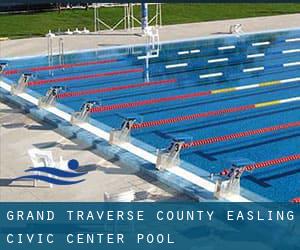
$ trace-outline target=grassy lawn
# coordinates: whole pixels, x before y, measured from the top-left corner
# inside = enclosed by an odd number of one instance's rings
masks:
[[[163,4],[162,10],[163,14],[163,24],[172,24],[198,22],[205,21],[230,19],[247,17],[266,16],[293,13],[300,13],[300,4]],[[67,10],[60,12],[55,11],[32,14],[0,15],[0,37],[5,37],[16,38],[34,36],[41,36],[47,33],[49,29],[54,31],[79,28],[80,29],[87,28],[93,31],[93,9],[88,10]],[[111,25],[117,22],[122,16],[123,12],[123,8],[106,8],[101,10],[101,18]],[[137,6],[135,9],[137,16],[139,15],[139,9]],[[154,8],[150,7],[150,15],[154,12]]]

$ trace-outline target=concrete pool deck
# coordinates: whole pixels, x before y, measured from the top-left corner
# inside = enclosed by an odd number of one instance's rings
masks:
[[[0,109],[0,113],[1,132],[0,130],[1,143],[0,182],[0,200],[33,200],[52,201],[56,200],[65,201],[102,201],[104,191],[114,193],[131,189],[138,192],[150,190],[155,192],[154,200],[185,200],[188,198],[164,187],[162,188],[148,183],[155,182],[149,178],[145,181],[140,178],[131,170],[118,167],[117,163],[111,163],[103,159],[92,153],[87,149],[55,133],[52,128],[35,122],[23,114],[20,114],[18,110],[1,104]],[[93,169],[89,174],[86,182],[75,186],[61,188],[55,186],[55,196],[53,190],[46,188],[33,188],[26,184],[16,185],[11,187],[6,185],[8,177],[21,175],[30,163],[27,153],[27,149],[33,146],[42,146],[44,148],[54,150],[55,155],[61,155],[67,159],[76,157],[83,166],[89,167],[92,165],[97,165],[97,170]],[[270,29],[288,28],[295,27],[299,24],[300,18],[300,14],[282,16],[212,22],[196,24],[188,24],[163,27],[160,32],[161,38],[163,40],[181,39],[189,37],[194,37],[217,33],[221,34],[227,32],[229,25],[233,23],[243,23],[245,31],[254,31]],[[65,42],[66,50],[73,50],[91,48],[96,48],[98,43],[102,46],[119,45],[137,43],[143,43],[145,38],[116,31],[117,32],[107,32],[101,35],[92,35],[87,37],[78,36],[66,37]],[[3,43],[1,56],[21,56],[45,53],[46,43],[46,38],[31,38],[33,39],[11,40]],[[15,159],[14,155],[21,155]]]
[[[288,15],[283,15],[267,17],[247,18],[197,23],[174,25],[163,26],[159,31],[161,41],[191,38],[203,36],[228,34],[230,25],[239,23],[242,24],[244,32],[249,32],[262,31],[272,29],[282,29],[299,27],[300,21],[300,14],[290,14]],[[117,46],[131,44],[145,43],[145,37],[140,36],[140,30],[127,31],[117,30],[115,31],[104,31],[99,34],[92,35],[58,36],[64,38],[64,43],[65,51],[68,51],[84,49],[92,49],[110,46]],[[43,37],[34,38],[11,40],[0,42],[0,57],[5,57],[24,56],[46,54],[47,52],[47,38]],[[53,47],[54,53],[58,52],[58,38],[54,38]]]
[[[103,201],[103,196],[104,192],[115,193],[131,190],[136,192],[137,200],[141,199],[162,200],[168,201],[173,200],[188,200],[186,196],[173,191],[150,178],[140,177],[131,169],[118,166],[118,162],[110,162],[105,160],[92,152],[87,148],[56,133],[51,125],[39,123],[26,116],[20,109],[0,103],[0,192],[0,200],[5,201]],[[36,188],[32,186],[32,181],[24,182],[15,182],[8,186],[10,178],[24,175],[24,170],[32,165],[26,150],[34,147],[52,151],[56,161],[60,155],[66,160],[74,158],[80,162],[81,168],[88,171],[85,182],[75,185],[63,187],[56,186],[47,189],[47,185],[41,183]]]

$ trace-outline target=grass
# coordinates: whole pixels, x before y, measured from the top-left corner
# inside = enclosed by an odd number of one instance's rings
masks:
[[[163,25],[172,24],[198,22],[205,21],[231,19],[247,17],[254,17],[296,13],[300,13],[300,4],[163,4],[162,10],[163,14]],[[35,36],[42,36],[50,30],[54,31],[70,29],[72,30],[76,28],[83,29],[83,26],[93,31],[93,9],[83,10],[75,10],[56,11],[31,14],[22,14],[10,15],[4,14],[0,15],[0,37],[17,38]],[[101,9],[101,16],[108,24],[113,25],[123,16],[123,8],[118,8],[109,8]],[[139,7],[135,7],[136,16],[139,16]],[[154,9],[152,5],[150,8],[150,15],[154,14]]]

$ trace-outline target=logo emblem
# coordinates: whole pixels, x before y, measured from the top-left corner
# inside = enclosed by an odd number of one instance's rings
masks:
[[[38,180],[57,185],[72,185],[80,183],[86,180],[84,179],[74,180],[70,180],[74,178],[80,177],[86,174],[86,172],[84,173],[80,173],[75,171],[79,168],[79,164],[77,160],[73,159],[68,162],[68,169],[71,171],[62,170],[58,168],[52,167],[40,167],[30,168],[25,170],[26,173],[32,173],[34,174],[25,175],[14,179],[11,181],[17,181],[27,179]]]

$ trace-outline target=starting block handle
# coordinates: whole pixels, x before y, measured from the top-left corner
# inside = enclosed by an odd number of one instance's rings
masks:
[[[47,92],[45,96],[39,99],[39,107],[45,107],[53,105],[55,102],[56,98],[60,91],[65,90],[65,87],[61,86],[52,86]]]
[[[72,115],[71,119],[71,123],[75,124],[81,122],[86,122],[88,121],[91,110],[95,105],[99,105],[99,102],[97,101],[88,101],[82,105],[80,109],[80,112],[76,112]]]
[[[12,94],[16,94],[23,93],[26,88],[28,85],[29,81],[32,76],[32,74],[30,73],[23,73],[20,77],[18,81],[18,83],[13,85],[11,91]]]
[[[110,133],[110,138],[109,140],[110,144],[118,144],[126,142],[129,142],[131,138],[131,133],[132,127],[137,120],[137,118],[133,117],[127,117],[129,118],[125,118],[124,121],[123,121],[120,129],[113,129]]]
[[[157,158],[156,167],[157,170],[165,169],[180,165],[180,154],[182,147],[185,142],[184,140],[173,140],[170,146],[166,149],[159,151]]]
[[[0,62],[0,74],[2,74],[6,67],[7,67],[8,63],[2,62]]]

